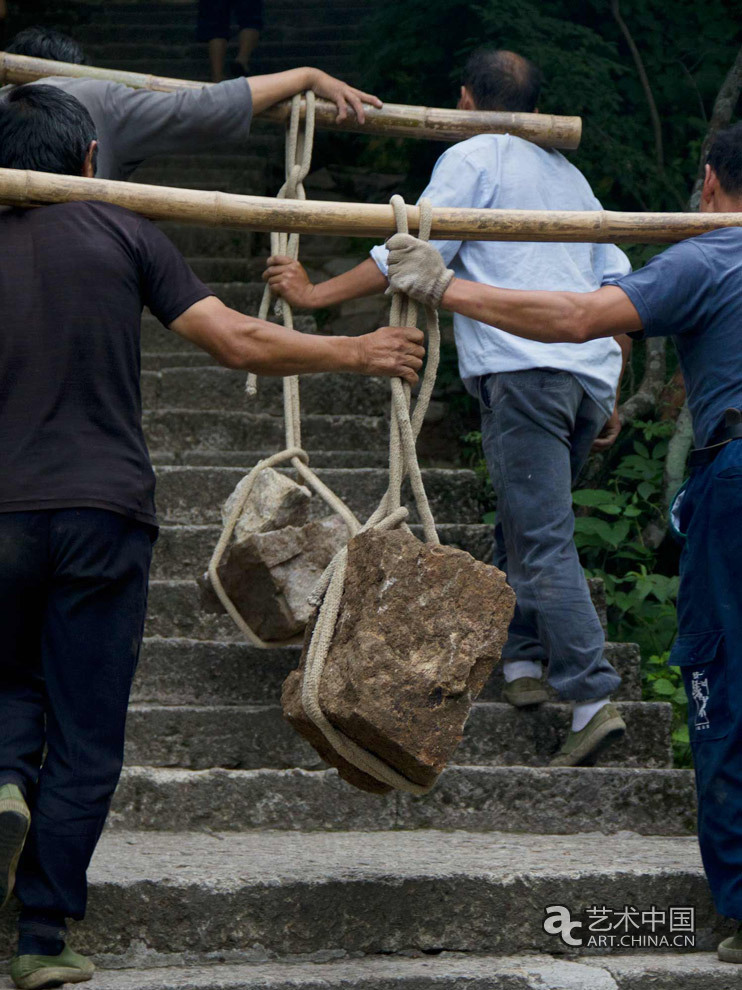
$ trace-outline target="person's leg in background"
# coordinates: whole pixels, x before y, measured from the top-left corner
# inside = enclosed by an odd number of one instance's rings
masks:
[[[263,0],[236,0],[235,4],[238,28],[238,50],[233,67],[236,74],[248,75],[250,58],[258,44],[263,23]]]
[[[577,379],[568,373],[542,369],[488,375],[481,383],[483,448],[496,494],[501,546],[510,584],[516,592],[518,607],[502,657],[511,664],[549,662],[548,681],[561,697],[575,702],[572,729],[576,734],[597,718],[589,733],[594,742],[607,741],[623,731],[623,722],[607,700],[621,680],[604,657],[604,636],[574,544],[574,520],[571,491],[574,480],[606,418],[585,393]],[[570,759],[582,760],[579,750]]]
[[[124,734],[129,694],[143,633],[152,542],[150,528],[112,512],[93,508],[50,512],[48,544],[49,580],[41,634],[40,653],[46,693],[46,741],[48,749],[31,807],[31,827],[16,877],[16,893],[22,906],[19,924],[19,946],[11,972],[18,987],[32,986],[42,976],[83,979],[93,974],[92,964],[65,946],[65,918],[82,919],[87,901],[86,871],[103,827],[123,763]]]
[[[230,34],[230,0],[199,0],[198,4],[197,27],[196,36],[198,41],[207,43],[212,80],[215,84],[224,80],[224,70],[228,41]]]
[[[694,469],[681,506],[681,530],[687,534],[680,565],[681,578],[678,599],[678,637],[671,652],[669,663],[680,667],[688,700],[688,721],[698,797],[698,836],[703,862],[717,912],[738,922],[738,933],[720,944],[717,951],[721,960],[742,964],[742,710],[737,702],[742,676],[742,562],[742,440],[732,441],[710,464]]]

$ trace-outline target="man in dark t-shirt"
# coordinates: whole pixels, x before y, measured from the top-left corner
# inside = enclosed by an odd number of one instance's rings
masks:
[[[737,703],[742,679],[742,217],[739,226],[716,230],[674,245],[638,271],[588,294],[504,290],[456,279],[432,248],[404,234],[390,238],[390,285],[428,304],[438,304],[533,341],[578,343],[625,332],[674,337],[686,386],[697,450],[691,455],[691,473],[676,515],[684,538],[678,606],[678,636],[668,662],[681,668],[689,706],[688,722],[698,791],[698,835],[704,865],[718,912],[741,922],[736,935],[722,941],[717,952],[723,961],[742,963],[742,707]],[[718,134],[708,155],[701,204],[702,213],[742,213],[742,122]]]
[[[277,375],[337,370],[400,377],[414,383],[423,355],[420,331],[387,327],[358,338],[305,335],[229,310],[199,281],[167,238],[146,219],[109,204],[86,202],[0,212],[0,624],[4,636],[0,680],[0,906],[15,888],[21,903],[19,948],[10,972],[18,988],[89,980],[94,966],[65,944],[65,918],[83,918],[86,900],[86,869],[102,829],[122,765],[126,705],[142,637],[151,549],[156,532],[153,473],[142,430],[139,373],[140,320],[144,304],[164,324],[209,352],[223,365]],[[79,101],[54,87],[35,85],[16,89],[0,106],[0,166],[93,176],[96,145],[93,121]]]

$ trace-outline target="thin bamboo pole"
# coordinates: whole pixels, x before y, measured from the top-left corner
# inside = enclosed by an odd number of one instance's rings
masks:
[[[366,123],[360,126],[352,115],[342,125],[336,122],[336,106],[330,102],[318,99],[316,106],[316,127],[391,136],[457,141],[482,133],[509,133],[541,146],[568,150],[578,148],[581,138],[582,122],[580,117],[508,112],[459,111],[453,109],[387,104],[381,109],[366,107]],[[170,92],[180,89],[195,89],[212,84],[88,66],[57,62],[0,52],[0,83],[22,84],[51,76],[94,79],[118,82],[134,88]],[[290,101],[284,101],[257,115],[261,119],[285,125],[290,113]],[[302,114],[306,108],[302,100]]]
[[[0,204],[21,207],[33,207],[48,204],[92,200],[116,204],[150,218],[211,226],[246,227],[254,230],[385,238],[397,230],[392,207],[385,205],[278,199],[112,181],[0,168]],[[742,226],[742,212],[713,214],[544,211],[440,208],[433,209],[432,240],[604,242],[617,243],[671,243],[724,227]],[[406,207],[411,232],[419,230],[419,209],[415,206]]]

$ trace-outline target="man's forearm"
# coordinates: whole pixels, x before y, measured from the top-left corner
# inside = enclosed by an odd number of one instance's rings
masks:
[[[319,372],[356,372],[361,370],[357,338],[305,334],[264,321],[243,316],[243,324],[235,329],[226,362],[232,367],[268,376],[285,376]]]
[[[526,339],[549,343],[577,343],[630,331],[641,329],[641,321],[635,308],[625,293],[616,286],[606,286],[593,292],[527,291],[496,288],[455,278],[450,283],[440,302],[443,307]]]
[[[264,75],[250,77],[246,80],[252,93],[253,113],[258,114],[281,101],[292,97],[298,93],[312,89],[316,81],[317,70],[310,67],[301,67],[285,71]]]
[[[311,304],[313,308],[323,308],[333,306],[354,299],[384,293],[388,285],[388,281],[371,257],[347,272],[323,282],[316,283],[313,290]]]

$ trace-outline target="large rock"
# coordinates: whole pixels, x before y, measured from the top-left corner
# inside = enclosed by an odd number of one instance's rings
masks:
[[[238,542],[255,533],[262,533],[288,526],[302,526],[308,522],[311,491],[271,468],[267,468],[259,473],[245,505],[235,526],[233,537]],[[222,522],[225,526],[236,500],[241,497],[249,476],[245,476],[224,504],[222,511]]]
[[[386,533],[368,532],[350,541],[345,586],[338,621],[320,684],[320,701],[325,715],[334,726],[415,783],[430,787],[460,743],[473,699],[478,695],[500,656],[516,600],[502,572],[453,547],[424,545],[408,532],[399,530]],[[339,757],[305,714],[300,700],[306,651],[316,619],[316,614],[305,635],[305,651],[299,669],[291,673],[284,683],[282,699],[285,717],[346,780],[363,790],[382,793],[391,789]]]
[[[312,611],[307,599],[333,556],[347,543],[348,529],[339,517],[331,517],[301,526],[289,526],[263,533],[251,533],[229,547],[218,568],[218,573],[225,590],[241,615],[255,632],[266,641],[285,640],[302,634]],[[202,583],[202,607],[210,611],[223,611],[206,575]]]

